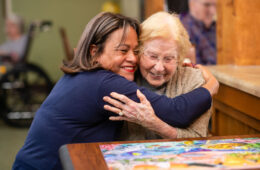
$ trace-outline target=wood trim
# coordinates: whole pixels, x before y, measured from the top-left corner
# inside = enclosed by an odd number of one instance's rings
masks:
[[[259,131],[260,133],[260,120],[258,120],[239,111],[226,105],[221,102],[217,101],[214,101],[214,106],[216,110],[224,111],[220,113],[224,114],[222,113],[227,113],[227,115],[237,120],[250,127]],[[216,126],[216,123],[218,122],[214,122],[214,126]],[[216,118],[215,119],[216,121]]]
[[[259,16],[260,0],[252,0],[248,1],[244,0],[218,0],[217,3],[217,13],[218,17],[217,22],[217,63],[220,64],[250,65],[260,65],[260,59],[259,55],[260,51],[260,48],[258,44],[260,44],[260,40],[259,38],[260,34],[259,30],[260,24],[260,14]]]
[[[216,119],[217,121],[217,117],[218,111],[215,107],[214,105],[215,103],[214,99],[213,101],[213,106],[211,120],[211,125],[210,134],[214,135],[212,136],[217,136],[217,134],[219,134],[217,126],[218,125]]]
[[[71,144],[67,145],[69,153],[71,159],[75,170],[85,170],[86,168],[89,170],[103,170],[108,169],[107,165],[102,154],[98,144],[92,143],[86,143],[84,144],[76,144],[78,145]],[[86,162],[88,162],[88,166],[87,166],[84,164],[82,164]],[[89,167],[95,167],[94,169]]]
[[[164,9],[164,0],[144,0],[144,8],[145,12],[144,10],[145,19],[152,15],[153,14],[157,12],[165,10]]]
[[[222,102],[222,103],[232,107],[239,111],[244,113],[256,119],[260,120],[260,105],[259,107],[260,102],[260,98],[257,97],[244,92],[234,88],[228,86],[221,83],[220,86],[218,94],[214,97],[214,99]]]

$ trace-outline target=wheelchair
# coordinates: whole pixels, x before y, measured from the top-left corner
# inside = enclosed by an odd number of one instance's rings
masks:
[[[51,24],[50,22],[31,22],[27,36],[27,38],[24,53],[19,61],[15,64],[11,64],[11,68],[7,70],[4,74],[0,76],[0,113],[2,118],[7,124],[18,127],[29,127],[34,117],[35,113],[41,104],[48,95],[52,88],[53,84],[51,80],[45,71],[39,66],[35,64],[27,62],[27,59],[36,29],[37,28],[41,29]]]

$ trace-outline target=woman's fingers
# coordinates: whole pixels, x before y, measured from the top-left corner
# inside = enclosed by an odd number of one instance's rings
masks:
[[[135,102],[124,95],[116,93],[117,92],[112,92],[110,95],[114,98],[126,104],[133,102]]]
[[[117,120],[115,121],[119,120],[118,121],[122,120],[126,120],[130,121],[127,119],[132,119],[133,117],[133,115],[127,111],[123,110],[122,111],[119,109],[108,105],[104,105],[104,109],[108,111],[113,112],[117,114],[120,114],[118,115],[120,116],[111,116],[111,119],[109,120]],[[122,114],[121,116],[120,113]]]
[[[214,77],[206,68],[199,64],[197,64],[196,67],[197,68],[201,70],[204,78],[206,82],[209,81],[210,78],[213,77]]]
[[[204,78],[206,82],[205,83],[203,86],[204,88],[208,89],[211,95],[212,96],[216,94],[217,94],[219,87],[219,83],[218,81],[209,70],[201,65],[197,65],[197,66],[202,72]]]
[[[111,116],[110,115],[109,120],[116,121],[126,121],[130,122],[137,123],[135,119],[130,118],[122,116]]]
[[[111,116],[110,115],[109,120],[116,121],[120,121],[125,120],[125,118],[121,116]]]
[[[150,103],[142,92],[138,89],[137,90],[137,97],[141,100],[139,101],[143,104],[150,105]]]
[[[108,106],[107,104],[106,108],[108,109],[112,109],[111,111],[118,114],[119,112],[124,110],[128,112],[131,112],[131,108],[133,108],[131,106],[136,104],[138,103],[136,103],[130,99],[127,100],[129,100],[126,104],[122,103],[119,101],[108,96],[104,96],[106,97],[103,97],[103,100],[108,103],[114,106]]]
[[[106,96],[104,97],[104,101],[108,102],[110,104],[114,106],[106,105],[105,104],[104,108],[109,111],[113,112],[117,114],[122,113],[118,116],[113,116],[108,119],[115,121],[119,121],[123,120],[141,124],[141,122],[147,123],[146,122],[147,116],[153,116],[154,113],[149,101],[147,99],[144,94],[141,93],[140,90],[137,90],[137,95],[141,102],[142,103],[137,103],[133,101],[125,96],[114,92],[110,95],[116,99]],[[124,102],[124,104],[122,103],[120,102]]]
[[[191,63],[183,63],[182,65],[183,67],[187,67],[196,68],[196,65],[195,65]]]
[[[121,110],[115,107],[107,105],[104,105],[104,109],[108,111],[113,112],[117,114],[118,114],[122,111]]]
[[[103,100],[108,103],[114,106],[115,107],[116,107],[122,110],[123,108],[123,106],[124,104],[108,96],[104,96],[106,97],[103,97]]]

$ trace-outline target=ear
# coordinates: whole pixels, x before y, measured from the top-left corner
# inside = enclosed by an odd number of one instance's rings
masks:
[[[91,46],[90,44],[90,53],[92,57],[96,55],[98,49],[96,45],[92,44]]]

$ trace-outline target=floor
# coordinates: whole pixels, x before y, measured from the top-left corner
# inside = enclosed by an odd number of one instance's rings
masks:
[[[27,135],[28,129],[26,128],[19,128],[13,127],[6,125],[0,118],[0,169],[3,170],[10,170],[15,159],[15,157],[17,153],[22,146]]]

